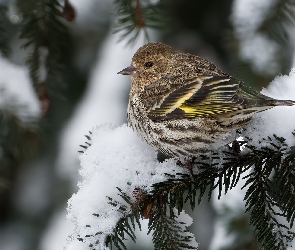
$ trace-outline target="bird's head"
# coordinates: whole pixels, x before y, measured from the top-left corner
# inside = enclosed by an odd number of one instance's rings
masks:
[[[168,75],[171,70],[173,61],[173,57],[176,52],[176,50],[167,45],[160,43],[149,43],[138,49],[138,50],[134,55],[130,66],[117,73],[119,74],[126,75],[130,75],[134,81],[136,77],[136,82],[143,85],[148,84]]]

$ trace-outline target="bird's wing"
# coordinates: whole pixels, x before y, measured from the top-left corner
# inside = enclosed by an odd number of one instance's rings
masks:
[[[155,94],[154,101],[149,103],[151,105],[147,105],[148,117],[153,120],[181,119],[182,118],[209,117],[207,116],[222,114],[240,109],[246,105],[247,106],[249,101],[247,93],[238,94],[240,82],[237,80],[228,76],[199,75],[198,77],[188,80],[182,85],[169,91],[166,89],[164,94],[162,93]],[[250,92],[249,95],[253,96]]]

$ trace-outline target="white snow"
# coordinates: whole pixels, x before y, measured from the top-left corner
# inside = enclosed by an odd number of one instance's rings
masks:
[[[26,122],[30,118],[37,118],[40,114],[40,106],[39,101],[34,90],[30,79],[28,70],[25,67],[16,65],[4,58],[0,54],[0,109],[7,111],[12,115],[14,115],[20,119],[21,121]]]
[[[286,249],[289,250],[294,250],[295,248],[295,239],[293,239],[293,240],[290,244],[290,246]]]
[[[286,143],[294,147],[295,140],[295,136],[292,135],[295,129],[295,105],[293,106],[283,106],[275,107],[269,110],[260,113],[255,116],[252,120],[250,124],[246,129],[246,135],[253,139],[252,140],[251,144],[259,146],[259,142],[262,138],[266,138],[275,134],[286,139]],[[295,68],[291,70],[290,75],[284,75],[276,77],[270,84],[268,88],[264,89],[261,93],[276,99],[285,100],[291,100],[295,101]]]
[[[159,164],[157,160],[157,155],[156,151],[136,136],[132,129],[124,125],[117,127],[113,127],[110,125],[101,125],[93,130],[91,145],[80,157],[81,165],[80,173],[82,180],[78,185],[80,190],[68,201],[68,218],[72,221],[76,228],[72,236],[74,242],[75,242],[78,235],[85,239],[85,245],[93,244],[98,240],[98,249],[109,249],[104,247],[104,240],[107,234],[111,233],[117,222],[123,215],[116,207],[111,206],[107,197],[111,197],[116,201],[126,204],[118,194],[116,187],[120,188],[132,198],[132,193],[135,188],[140,188],[150,192],[152,184],[166,180],[165,173],[172,174],[185,172],[185,169],[176,165],[176,161],[171,159]],[[72,242],[65,248],[68,250],[79,250],[75,247],[81,244]],[[99,214],[98,218],[92,214]],[[84,238],[87,235],[93,236]],[[98,232],[102,233],[95,235]]]

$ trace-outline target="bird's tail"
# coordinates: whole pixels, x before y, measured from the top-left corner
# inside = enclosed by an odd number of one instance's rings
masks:
[[[278,100],[272,99],[274,100],[270,100],[269,103],[270,105],[275,106],[290,106],[295,105],[295,101],[289,100]]]

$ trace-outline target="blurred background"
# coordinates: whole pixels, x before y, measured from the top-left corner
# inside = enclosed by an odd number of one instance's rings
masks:
[[[116,73],[129,65],[133,55],[139,47],[149,41],[161,41],[183,51],[197,55],[212,61],[227,73],[242,80],[259,91],[266,86],[279,74],[288,74],[293,66],[295,33],[294,28],[294,0],[173,0],[64,0],[0,0],[0,184],[0,250],[62,250],[73,228],[66,220],[67,201],[77,189],[79,163],[78,152],[86,140],[85,135],[96,125],[107,123],[118,125],[125,123],[130,79]],[[243,195],[232,191],[222,201],[204,202],[190,215],[195,219],[190,231],[195,234],[200,250],[242,249],[249,250],[259,249],[248,224],[248,217],[244,212]],[[145,236],[145,232],[139,232],[137,245],[130,243],[130,249],[152,249],[151,238]]]

